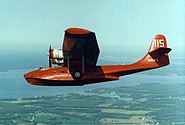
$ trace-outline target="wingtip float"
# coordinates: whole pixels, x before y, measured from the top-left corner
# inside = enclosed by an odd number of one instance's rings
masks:
[[[118,65],[98,66],[96,65],[100,51],[98,45],[96,38],[95,33],[85,29],[77,28],[70,28],[65,31],[64,41],[61,49],[55,49],[49,48],[49,66],[30,72],[24,75],[24,77],[28,83],[35,85],[48,86],[80,86],[82,85],[96,83],[109,81],[118,80],[120,76],[122,76],[147,70],[158,68],[168,65],[170,63],[169,60],[168,53],[172,50],[169,48],[167,48],[167,44],[165,36],[159,34],[154,37],[148,52],[143,58],[135,63],[127,65]],[[54,64],[58,65],[57,67],[51,66]]]

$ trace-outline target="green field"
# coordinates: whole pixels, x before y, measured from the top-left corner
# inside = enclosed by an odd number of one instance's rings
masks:
[[[133,125],[149,124],[150,125],[181,125],[185,124],[185,102],[184,85],[164,85],[155,83],[151,84],[143,84],[132,86],[126,86],[115,88],[105,88],[86,91],[79,93],[70,93],[53,96],[46,96],[30,98],[16,99],[4,99],[0,100],[0,125],[25,125],[23,124],[32,125],[53,125],[60,124],[67,125],[71,124],[88,125],[95,125],[99,124],[112,125],[116,124]]]

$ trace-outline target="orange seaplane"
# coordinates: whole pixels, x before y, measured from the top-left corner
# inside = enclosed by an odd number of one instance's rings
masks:
[[[169,60],[168,53],[172,50],[169,48],[167,48],[167,44],[165,36],[161,35],[156,35],[153,39],[150,47],[147,54],[140,60],[135,63],[126,65],[107,65],[97,66],[96,64],[98,59],[99,53],[99,49],[95,34],[94,32],[85,29],[77,28],[70,28],[65,31],[64,39],[62,49],[55,49],[49,48],[49,66],[40,68],[38,70],[32,71],[24,75],[24,76],[28,83],[35,85],[48,86],[80,86],[82,85],[103,82],[117,80],[122,76],[147,70],[158,68],[165,66],[169,64]],[[54,66],[53,64],[57,65],[59,66]]]

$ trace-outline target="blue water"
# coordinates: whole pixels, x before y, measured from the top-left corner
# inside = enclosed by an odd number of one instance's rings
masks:
[[[0,98],[21,98],[39,96],[44,96],[53,95],[70,92],[80,92],[85,90],[89,90],[99,88],[114,87],[123,86],[127,86],[145,83],[148,83],[149,86],[151,82],[152,83],[173,84],[184,84],[184,88],[185,86],[185,64],[184,62],[185,58],[183,57],[177,57],[171,59],[171,64],[168,66],[162,68],[144,72],[142,73],[138,73],[126,76],[120,77],[122,78],[118,81],[107,82],[75,87],[70,87],[58,86],[56,87],[34,86],[27,83],[24,78],[23,75],[28,72],[34,70],[33,68],[31,69],[14,69],[3,71],[0,72]]]

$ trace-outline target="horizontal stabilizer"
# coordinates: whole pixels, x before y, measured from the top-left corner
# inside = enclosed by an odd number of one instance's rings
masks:
[[[170,48],[158,48],[148,53],[152,56],[157,55],[163,55],[170,52],[172,49]]]

